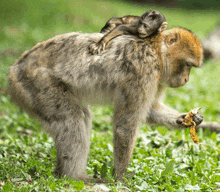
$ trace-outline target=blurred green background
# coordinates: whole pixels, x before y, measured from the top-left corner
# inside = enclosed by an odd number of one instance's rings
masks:
[[[129,0],[131,1],[143,4],[154,4],[160,6],[172,7],[176,7],[190,9],[194,9],[196,10],[201,9],[205,9],[209,10],[212,9],[216,9],[216,10],[220,8],[220,1],[218,0],[208,0],[210,1],[204,0],[146,0]]]
[[[30,0],[32,1],[24,0],[1,0],[0,19],[0,35],[1,45],[6,40],[6,45],[16,48],[22,45],[29,45],[38,41],[41,41],[54,35],[67,32],[73,31],[92,32],[99,31],[108,19],[115,16],[134,15],[140,15],[147,10],[153,8],[157,9],[163,13],[166,17],[170,27],[178,25],[179,26],[186,27],[198,33],[199,37],[204,38],[204,35],[214,28],[218,21],[220,14],[219,10],[213,10],[213,8],[208,9],[208,3],[205,10],[198,10],[188,9],[191,1],[174,1],[177,2],[183,2],[184,6],[173,6],[149,5],[146,3],[141,5],[137,3],[126,1],[98,1],[90,0],[92,1],[82,0]],[[211,7],[211,2],[215,2],[216,8],[220,1],[201,1],[204,2],[208,2]],[[14,42],[17,37],[18,42]]]

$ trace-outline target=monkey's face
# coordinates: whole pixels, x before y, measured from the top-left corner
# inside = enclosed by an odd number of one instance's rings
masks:
[[[144,37],[152,35],[153,33],[157,33],[159,28],[160,28],[163,22],[166,22],[166,20],[164,16],[158,11],[154,10],[150,10],[146,12],[141,16],[141,17],[139,21],[138,29],[139,37],[144,38]]]
[[[183,86],[189,81],[189,77],[190,71],[192,67],[200,67],[202,63],[203,56],[201,43],[198,38],[189,31],[185,29],[173,28],[164,33],[164,39],[161,50],[162,52],[163,72],[163,76],[162,78],[165,84],[172,88]]]
[[[145,22],[140,19],[138,29],[138,34],[140,38],[144,38],[151,35],[154,31],[155,33],[155,28],[150,25],[152,23],[149,23]]]
[[[176,88],[185,85],[189,80],[190,71],[192,66],[193,65],[184,58],[180,58],[182,59],[173,59],[175,60],[169,59],[172,61],[170,61],[172,65],[171,64],[170,71],[171,73],[168,82],[167,82],[169,87]]]

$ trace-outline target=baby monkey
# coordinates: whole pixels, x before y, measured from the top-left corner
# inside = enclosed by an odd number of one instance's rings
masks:
[[[167,23],[165,18],[163,14],[156,10],[151,9],[145,12],[141,17],[137,16],[133,16],[115,17],[108,20],[104,27],[101,29],[101,33],[105,33],[105,35],[96,43],[91,45],[90,48],[90,52],[93,54],[99,53],[104,50],[105,50],[107,43],[117,36],[124,34],[130,34],[138,36],[141,38],[144,38],[148,36],[152,36],[160,32],[164,31],[167,27]]]

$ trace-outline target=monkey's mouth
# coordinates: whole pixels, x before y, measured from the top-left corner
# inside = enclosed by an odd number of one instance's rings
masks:
[[[139,33],[139,37],[142,38],[144,38],[148,36],[148,34],[145,34]]]
[[[174,88],[178,88],[184,86],[186,83],[182,84],[173,84],[168,87]]]

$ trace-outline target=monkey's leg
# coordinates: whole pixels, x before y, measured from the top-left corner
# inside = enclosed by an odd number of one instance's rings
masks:
[[[107,43],[113,39],[114,38],[123,34],[135,34],[137,31],[137,27],[133,24],[123,24],[116,27],[111,31],[103,36],[97,43],[93,44],[90,45],[89,50],[90,48],[90,53],[94,54],[98,53],[98,55],[101,51],[105,50]]]
[[[54,136],[55,144],[57,152],[57,164],[54,173],[60,176],[64,176],[71,177],[75,179],[79,179],[86,180],[85,172],[89,150],[90,143],[89,139],[90,135],[91,121],[91,117],[89,109],[83,108],[82,110],[77,104],[72,112],[72,116],[68,116],[64,121],[58,121],[53,123],[52,128],[54,131]]]
[[[202,122],[201,124],[196,127],[196,131],[197,130],[200,128],[204,129],[202,130],[208,129],[212,132],[220,133],[220,124],[216,122]]]
[[[123,24],[127,24],[131,23],[138,22],[140,17],[138,16],[125,16],[123,17],[114,17],[108,20],[105,25],[101,30],[101,33],[107,33],[114,29],[117,26]]]
[[[121,24],[123,24],[123,22],[121,18],[122,17],[114,17],[112,18],[106,22],[105,26],[102,28],[100,32],[103,33],[108,33],[109,32],[117,26]]]
[[[32,115],[38,118],[47,129],[54,139],[57,152],[57,165],[55,169],[55,173],[61,176],[67,176],[76,179],[83,179],[86,167],[90,143],[89,139],[91,124],[91,114],[88,108],[83,108],[78,100],[69,89],[69,87],[60,79],[54,76],[44,68],[37,68],[39,69],[31,73],[35,74],[35,76],[31,78],[25,77],[26,71],[20,71],[21,76],[20,81],[11,82],[10,89],[13,96],[13,100],[18,102],[20,106]]]
[[[119,108],[115,110],[114,117],[114,170],[113,174],[116,176],[116,180],[120,180],[122,178],[123,174],[126,170],[131,158],[137,135],[139,127],[139,114],[135,113],[136,112],[130,113],[126,113],[126,109],[125,111]]]

